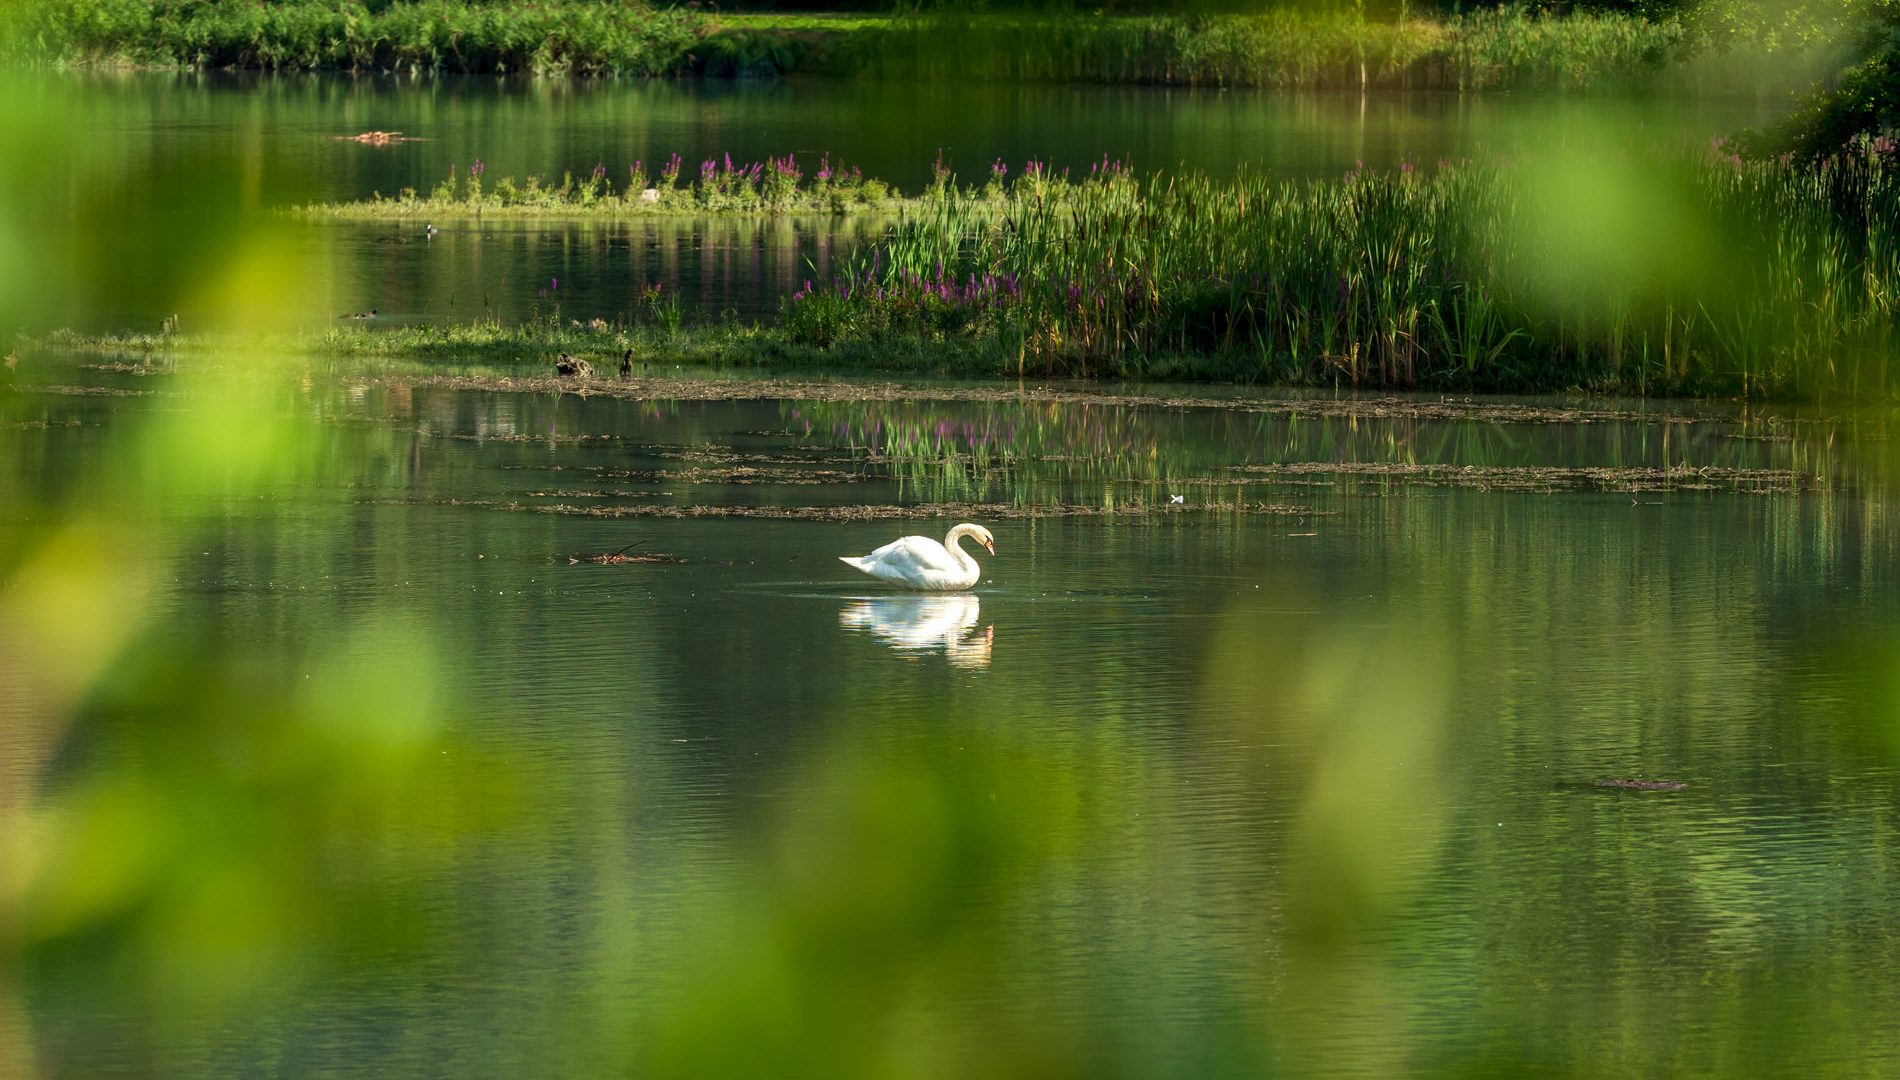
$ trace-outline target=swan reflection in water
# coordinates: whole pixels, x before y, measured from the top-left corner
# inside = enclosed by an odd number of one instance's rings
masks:
[[[986,626],[973,633],[979,617],[978,597],[967,593],[944,595],[899,595],[854,601],[840,612],[840,624],[848,629],[868,631],[899,654],[943,652],[953,666],[970,669],[986,667],[990,663],[993,644],[993,627]]]

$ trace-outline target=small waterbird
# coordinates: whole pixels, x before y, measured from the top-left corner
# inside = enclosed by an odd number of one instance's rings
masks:
[[[362,321],[365,320],[372,320],[378,318],[379,314],[377,309],[373,308],[366,312],[357,312],[340,315],[339,318]]]
[[[565,353],[559,353],[555,365],[557,376],[568,377],[591,378],[593,373],[591,365],[588,361]]]
[[[619,370],[620,378],[627,379],[631,377],[633,369],[632,360],[632,351],[630,348],[625,351]]]
[[[1175,494],[1170,496],[1170,505],[1184,505],[1185,501],[1185,497],[1183,495]]]
[[[980,525],[962,523],[952,528],[942,543],[923,536],[905,536],[862,557],[845,556],[840,559],[865,573],[900,587],[929,591],[961,591],[974,586],[981,577],[980,565],[959,546],[965,536],[975,538],[993,557],[995,553],[992,534]]]
[[[439,231],[432,223],[425,226],[425,236],[428,238],[433,238]]]

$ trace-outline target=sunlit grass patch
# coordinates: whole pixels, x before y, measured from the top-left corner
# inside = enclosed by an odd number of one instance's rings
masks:
[[[298,207],[297,214],[311,219],[369,220],[497,218],[832,214],[892,212],[915,204],[893,185],[823,155],[815,162],[789,154],[756,162],[734,161],[730,153],[689,164],[677,154],[651,165],[642,159],[626,166],[624,174],[599,162],[583,176],[566,171],[558,184],[533,174],[520,181],[511,176],[492,178],[479,158],[465,170],[458,167],[426,194],[408,188],[389,198],[377,193],[372,199]]]
[[[1809,168],[1784,161],[1749,164],[1719,151],[1654,158],[1614,149],[1522,162],[1404,164],[1390,173],[1356,169],[1338,180],[1289,182],[1247,172],[1230,181],[1201,174],[1137,177],[1108,161],[1079,180],[1033,164],[1005,181],[1000,162],[983,188],[942,183],[880,243],[858,248],[828,280],[808,282],[791,300],[785,326],[793,341],[826,347],[897,338],[985,341],[1004,368],[1021,373],[1155,376],[1214,372],[1223,377],[1277,382],[1514,390],[1565,389],[1793,396],[1832,393],[1884,397],[1892,387],[1900,271],[1895,235],[1900,169],[1882,146],[1868,145]]]

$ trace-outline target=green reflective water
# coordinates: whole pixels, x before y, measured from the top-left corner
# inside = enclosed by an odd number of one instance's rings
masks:
[[[1880,1074],[1895,1070],[1900,883],[1893,866],[1897,700],[1883,686],[1900,589],[1885,417],[1771,418],[1650,404],[1547,417],[1543,403],[1234,398],[1111,399],[940,386],[892,401],[829,385],[741,400],[506,393],[322,373],[260,384],[251,411],[294,432],[294,453],[236,447],[188,498],[171,499],[141,430],[212,431],[212,392],[188,375],[103,371],[29,355],[0,399],[5,529],[18,538],[91,504],[124,508],[125,563],[149,563],[149,618],[133,663],[88,696],[57,740],[16,697],[0,735],[9,783],[66,812],[39,827],[130,866],[89,884],[69,921],[30,928],[18,1010],[45,1075],[1055,1074],[1179,1075]],[[970,594],[923,597],[887,592],[834,558],[968,517],[991,527],[999,550]],[[1673,792],[1600,789],[1611,778],[1683,781]],[[679,563],[593,564],[626,547]],[[284,694],[314,711],[247,712]],[[118,831],[72,830],[89,813]]]

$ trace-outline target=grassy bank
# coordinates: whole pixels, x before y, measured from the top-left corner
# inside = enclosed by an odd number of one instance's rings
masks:
[[[476,4],[460,0],[412,0],[375,6],[338,0],[299,0],[267,5],[230,0],[176,3],[153,0],[48,0],[16,7],[6,18],[13,57],[30,62],[285,70],[412,70],[476,73],[754,76],[801,73],[905,79],[1045,81],[1277,87],[1625,88],[1668,69],[1693,51],[1694,36],[1676,19],[1653,21],[1629,15],[1581,14],[1552,17],[1517,8],[1389,23],[1315,11],[1208,17],[954,16],[908,19],[709,15],[695,9],[563,0],[527,5]]]

